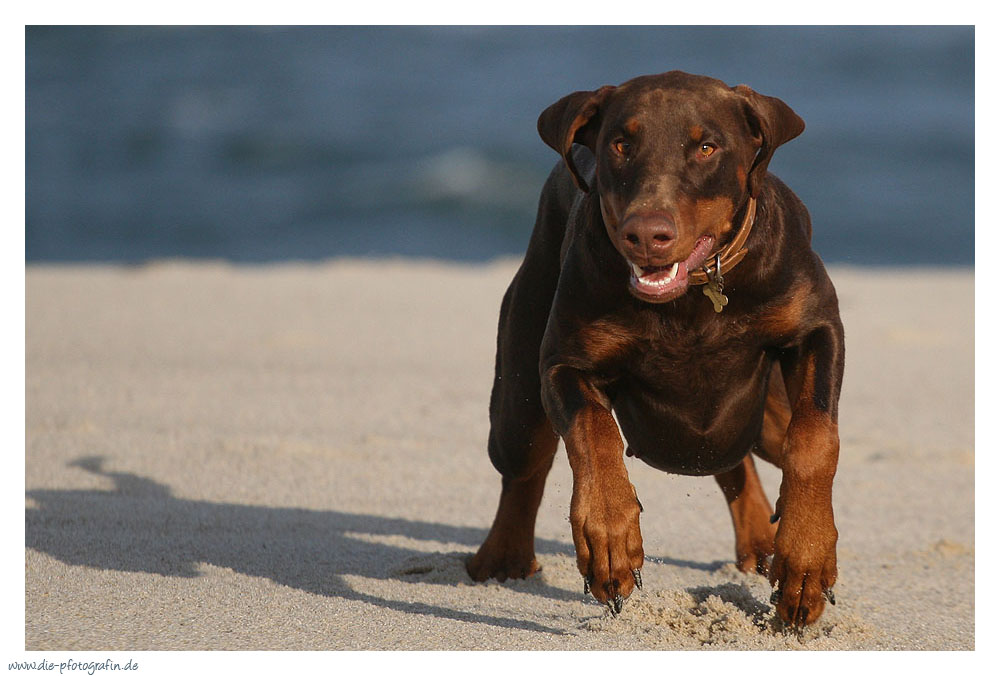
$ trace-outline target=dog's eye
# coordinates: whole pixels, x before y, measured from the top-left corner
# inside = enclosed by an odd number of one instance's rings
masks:
[[[716,151],[717,147],[709,143],[705,143],[700,146],[699,150],[699,154],[703,157],[708,157],[712,155]]]
[[[623,139],[619,139],[614,141],[612,145],[613,148],[616,153],[623,156],[627,155],[631,150],[632,144],[627,141]]]

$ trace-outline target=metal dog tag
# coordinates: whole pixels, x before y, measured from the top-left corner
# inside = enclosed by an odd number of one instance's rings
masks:
[[[712,302],[716,313],[721,312],[724,306],[728,304],[728,298],[718,289],[713,281],[709,281],[703,288],[703,292]]]
[[[715,268],[714,272],[705,265],[704,270],[708,278],[707,282],[703,288],[703,292],[712,302],[716,313],[720,313],[724,306],[728,305],[728,298],[722,293],[723,287],[723,278],[721,272],[721,257],[717,255],[715,261]]]

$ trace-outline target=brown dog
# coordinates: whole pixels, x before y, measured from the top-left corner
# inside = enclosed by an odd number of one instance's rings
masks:
[[[473,580],[523,578],[537,571],[533,541],[536,514],[560,436],[564,440],[574,479],[570,518],[578,565],[587,590],[617,613],[640,580],[643,554],[638,501],[623,463],[623,450],[666,472],[715,476],[729,505],[736,534],[736,559],[741,570],[769,574],[779,617],[796,626],[819,618],[837,577],[835,529],[831,495],[839,448],[837,409],[844,362],[844,340],[835,291],[818,256],[810,249],[811,223],[804,205],[766,168],[776,148],[804,131],[804,123],[785,103],[742,86],[731,88],[717,80],[676,71],[567,95],[544,111],[537,122],[542,139],[563,156],[544,186],[529,248],[501,306],[495,379],[490,406],[489,457],[503,476],[499,507],[490,534],[466,567]],[[773,515],[754,468],[751,451],[782,469],[780,493]],[[629,445],[626,451],[613,412]]]

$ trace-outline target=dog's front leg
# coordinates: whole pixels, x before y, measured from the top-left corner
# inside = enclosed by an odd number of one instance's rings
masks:
[[[597,600],[607,604],[615,614],[620,612],[624,601],[641,581],[643,552],[639,521],[640,507],[623,461],[624,446],[606,396],[591,383],[584,372],[566,365],[557,365],[547,370],[542,379],[542,397],[549,419],[564,441],[573,475],[573,489],[570,518],[579,569],[585,580],[585,591],[589,590]]]
[[[837,577],[836,543],[838,536],[832,506],[832,486],[839,453],[837,409],[844,364],[844,348],[842,328],[838,319],[813,330],[798,350],[782,359],[782,368],[792,403],[792,413],[780,460],[782,479],[776,513],[780,520],[775,542],[775,553],[770,573],[771,584],[777,586],[774,598],[779,616],[787,623],[798,626],[814,623],[823,611],[825,597],[833,601],[832,589]]]

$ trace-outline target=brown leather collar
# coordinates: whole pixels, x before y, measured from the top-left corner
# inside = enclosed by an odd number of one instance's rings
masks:
[[[688,271],[688,285],[695,285],[706,284],[709,280],[709,271],[714,275],[717,271],[711,268],[716,260],[720,260],[719,271],[723,275],[736,266],[748,252],[744,245],[754,224],[757,202],[754,198],[750,196],[743,220],[735,237],[728,245],[708,258],[703,270]]]

